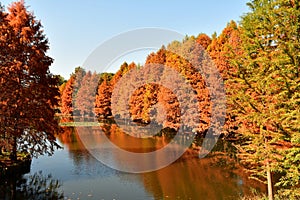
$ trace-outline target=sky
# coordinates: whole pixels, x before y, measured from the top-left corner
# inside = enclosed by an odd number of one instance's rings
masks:
[[[200,0],[196,1],[186,0],[131,0],[125,1],[109,0],[25,0],[29,10],[34,12],[37,19],[41,20],[45,33],[49,40],[50,44],[50,49],[48,53],[55,60],[50,69],[51,73],[56,74],[60,74],[67,79],[77,66],[82,66],[88,57],[97,47],[118,34],[136,29],[152,27],[173,30],[183,35],[193,35],[197,36],[200,32],[211,36],[215,31],[218,35],[230,20],[239,21],[241,16],[248,11],[246,4],[247,0],[230,0],[226,1],[222,0]],[[126,59],[136,59],[135,62],[142,62],[146,56],[147,52],[139,52]],[[6,6],[12,3],[10,0],[3,0],[0,2]],[[123,60],[115,63],[119,65]]]

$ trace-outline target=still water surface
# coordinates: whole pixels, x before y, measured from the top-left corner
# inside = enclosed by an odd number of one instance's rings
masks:
[[[59,184],[55,190],[63,199],[111,199],[137,200],[148,199],[194,199],[198,200],[203,199],[237,199],[241,196],[250,194],[250,187],[261,189],[261,186],[254,182],[249,181],[246,175],[242,173],[239,169],[235,168],[233,163],[226,158],[211,156],[201,159],[194,157],[185,155],[169,166],[159,170],[152,172],[137,174],[124,173],[110,168],[106,166],[94,158],[86,149],[81,141],[76,129],[72,128],[64,128],[64,133],[57,139],[64,148],[55,152],[52,157],[43,156],[33,160],[30,173],[24,176],[25,179],[42,171],[41,175],[58,182]],[[114,125],[110,125],[108,136],[115,144],[131,143],[137,149],[141,139],[137,139],[120,132]],[[143,145],[153,143],[153,139],[144,139]],[[157,142],[158,146],[162,144],[161,138]],[[145,151],[141,148],[141,152]],[[48,177],[49,173],[52,176]]]

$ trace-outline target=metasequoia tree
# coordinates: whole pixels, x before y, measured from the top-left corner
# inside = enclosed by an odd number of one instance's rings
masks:
[[[1,48],[0,75],[0,87],[1,127],[6,127],[1,134],[6,134],[11,140],[11,159],[17,160],[17,151],[24,151],[34,156],[46,153],[52,154],[55,147],[60,147],[55,141],[54,134],[59,131],[58,122],[54,118],[54,107],[58,105],[58,99],[59,93],[58,86],[58,78],[52,75],[49,71],[49,67],[53,62],[52,58],[48,57],[46,54],[49,48],[48,41],[43,32],[41,23],[35,17],[32,13],[27,10],[22,0],[11,4],[8,10],[8,14],[4,18],[2,10],[1,19],[1,36],[0,43]]]
[[[109,79],[108,77],[104,76],[101,84],[99,85],[95,101],[95,114],[102,117],[107,118],[107,117],[112,115],[111,110],[111,94],[112,90],[108,79]]]
[[[232,63],[232,59],[242,54],[241,40],[240,35],[240,29],[234,21],[230,21],[218,37],[213,37],[211,44],[208,46],[207,51],[209,54],[215,65],[221,74],[223,80],[225,84],[226,92],[226,96],[230,97],[233,92],[234,94],[234,89],[239,88],[239,83],[230,80],[234,79],[235,76],[237,76],[237,66]],[[235,113],[231,111],[232,103],[228,100],[231,98],[227,98],[227,104],[226,121],[223,130],[223,132],[226,137],[231,136],[236,133],[236,131],[238,124],[237,118]]]
[[[197,36],[196,41],[198,44],[199,44],[206,50],[210,44],[211,44],[212,40],[209,36],[203,33],[201,33]]]
[[[90,116],[94,116],[94,111],[96,95],[97,90],[98,86],[99,77],[97,73],[96,72],[92,73],[88,71],[81,81],[81,84],[77,94],[75,98],[74,95],[74,90],[73,93],[73,99],[75,99],[75,106],[76,110],[78,110],[81,116],[85,116],[86,115]]]
[[[61,95],[61,111],[63,115],[72,115],[73,113],[73,89],[75,80],[74,76],[71,76],[69,80],[66,83]]]
[[[241,148],[241,158],[250,168],[253,177],[266,182],[268,186],[268,193],[269,199],[273,199],[272,177],[272,173],[280,172],[281,176],[279,180],[276,184],[282,188],[278,194],[284,195],[282,198],[297,199],[300,197],[299,183],[300,171],[299,173],[300,161],[299,157],[300,149],[300,77],[300,61],[299,57],[300,53],[300,48],[299,19],[300,21],[299,1],[273,0],[252,0],[248,5],[251,11],[243,17],[241,23],[242,32],[241,36],[243,49],[243,54],[236,57],[233,62],[238,68],[237,76],[231,81],[239,84],[239,87],[233,91],[231,96],[232,104],[236,106],[232,111],[237,115],[240,122],[239,127],[239,131],[250,139]]]

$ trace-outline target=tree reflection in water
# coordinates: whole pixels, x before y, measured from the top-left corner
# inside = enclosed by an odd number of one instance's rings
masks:
[[[51,174],[44,176],[41,171],[27,177],[25,176],[19,177],[15,176],[0,182],[0,199],[7,200],[19,199],[26,200],[57,200],[64,199],[63,191],[60,189],[62,185],[60,181],[52,178]]]

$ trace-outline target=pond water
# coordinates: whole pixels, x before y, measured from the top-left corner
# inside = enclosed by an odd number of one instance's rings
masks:
[[[179,159],[167,167],[152,172],[142,173],[127,173],[115,170],[103,164],[92,156],[86,148],[81,140],[77,129],[65,127],[63,133],[58,139],[59,143],[63,146],[63,149],[57,150],[52,157],[42,156],[37,159],[33,159],[30,173],[17,178],[13,184],[11,179],[0,183],[1,192],[0,199],[11,199],[12,191],[11,186],[17,188],[16,193],[14,198],[21,199],[100,199],[123,199],[127,200],[158,199],[211,199],[237,199],[242,196],[251,194],[251,188],[256,188],[256,190],[264,190],[263,186],[255,182],[248,180],[247,176],[235,165],[234,160],[223,154],[228,150],[228,144],[219,144],[215,150],[222,150],[223,152],[215,152],[202,159],[198,158],[191,153],[186,153]],[[109,133],[104,135],[117,145],[127,147],[134,147],[132,151],[141,152],[148,151],[159,148],[163,145],[168,142],[168,139],[161,138],[157,139],[149,138],[136,138],[121,132],[114,123],[107,125]],[[115,161],[118,166],[118,157],[112,157]],[[92,128],[86,128],[87,131],[92,131]],[[149,144],[155,144],[152,148]],[[146,150],[142,147],[147,146]]]

